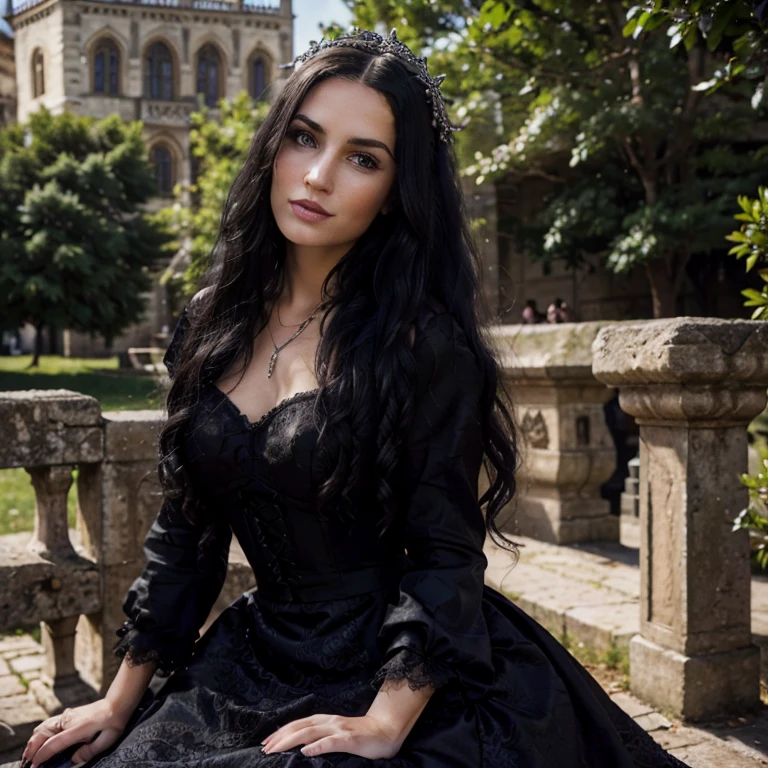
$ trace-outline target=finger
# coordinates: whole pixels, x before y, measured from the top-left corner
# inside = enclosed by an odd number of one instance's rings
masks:
[[[325,737],[303,747],[300,751],[306,756],[314,756],[334,752],[349,752],[352,754],[357,754],[354,752],[350,752],[349,745],[345,739],[334,734]]]
[[[31,761],[35,756],[41,747],[50,739],[55,735],[61,732],[56,732],[49,728],[38,726],[33,730],[33,734],[28,741],[23,753],[22,759]]]
[[[89,760],[96,755],[105,750],[115,742],[119,736],[119,732],[113,729],[106,729],[100,733],[94,741],[80,748],[72,756],[72,768]]]
[[[33,768],[37,768],[39,765],[68,747],[78,742],[88,740],[87,732],[81,727],[75,727],[59,733],[47,739],[43,745],[34,753],[31,759]]]
[[[333,730],[327,725],[316,725],[307,727],[283,736],[275,741],[268,747],[262,751],[266,754],[277,752],[282,752],[302,744],[306,744],[311,743],[319,739],[332,734]]]
[[[262,742],[262,746],[269,747],[277,739],[281,738],[287,734],[292,732],[296,729],[318,724],[323,716],[314,715],[296,720],[286,724],[279,728],[271,734]]]
[[[35,727],[24,751],[23,759],[31,759],[40,747],[51,737],[61,732],[61,730],[52,726],[52,718],[49,719],[42,722]]]

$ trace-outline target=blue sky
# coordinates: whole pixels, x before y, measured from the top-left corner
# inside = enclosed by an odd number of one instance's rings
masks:
[[[346,27],[351,21],[351,14],[342,0],[293,0],[294,24],[294,54],[297,55],[305,51],[309,46],[310,39],[320,40],[319,23],[327,24],[331,22],[337,22]]]

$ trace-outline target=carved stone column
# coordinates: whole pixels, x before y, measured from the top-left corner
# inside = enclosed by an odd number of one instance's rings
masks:
[[[603,406],[613,395],[612,391],[596,380],[592,372],[592,341],[604,323],[593,322],[576,324],[496,326],[492,331],[501,359],[505,381],[512,396],[522,434],[523,463],[519,478],[519,496],[512,507],[514,514],[504,524],[510,532],[560,544],[597,540],[619,540],[619,517],[610,513],[609,502],[600,497],[600,488],[613,474],[616,464],[616,451],[605,421]]]
[[[621,408],[636,418],[640,427],[640,517],[641,633],[630,642],[630,681],[633,692],[653,705],[690,720],[747,710],[759,704],[759,650],[751,643],[749,550],[747,532],[732,533],[732,522],[748,499],[738,475],[747,469],[747,423],[764,409],[768,382],[768,323],[680,318],[604,328],[595,340],[593,371],[600,381],[619,388]]]
[[[28,546],[29,550],[48,559],[76,556],[69,538],[67,512],[67,504],[68,494],[73,482],[72,465],[25,468],[31,478],[36,500],[36,511],[34,532]]]
[[[41,623],[41,639],[45,654],[45,660],[40,679],[30,682],[30,689],[40,704],[50,715],[58,713],[67,707],[78,706],[94,700],[98,697],[95,689],[82,680],[75,665],[75,639],[79,616],[73,616]]]

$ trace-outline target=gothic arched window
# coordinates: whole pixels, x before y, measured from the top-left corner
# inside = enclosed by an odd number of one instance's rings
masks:
[[[215,107],[220,97],[220,84],[221,58],[216,47],[207,43],[199,52],[197,64],[197,93],[204,95],[204,103],[209,107]]]
[[[173,59],[171,53],[167,45],[162,42],[154,42],[146,51],[144,61],[144,94],[146,98],[168,100],[174,99],[174,95],[173,80],[174,82]]]
[[[150,160],[155,169],[156,181],[158,194],[162,196],[170,195],[173,191],[174,181],[173,164],[171,152],[167,146],[163,144],[155,144],[150,151]]]
[[[262,54],[257,54],[251,58],[249,66],[249,94],[255,100],[260,100],[264,98],[266,89],[270,81],[270,63],[266,56]]]
[[[44,57],[41,48],[33,50],[31,68],[32,66],[32,97],[37,98],[45,93]]]
[[[97,43],[94,54],[93,67],[93,92],[109,95],[117,95],[119,91],[119,74],[120,56],[119,51],[114,42],[106,38]]]

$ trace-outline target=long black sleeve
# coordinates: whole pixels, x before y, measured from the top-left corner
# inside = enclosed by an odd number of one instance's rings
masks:
[[[429,319],[414,345],[418,376],[416,409],[404,463],[410,489],[404,524],[406,549],[411,566],[401,581],[398,605],[390,605],[378,638],[385,649],[384,663],[373,682],[378,684],[387,679],[406,679],[413,689],[427,685],[440,686],[452,680],[467,688],[484,687],[493,679],[490,641],[482,610],[484,573],[487,561],[483,551],[485,525],[478,499],[478,479],[483,453],[479,410],[483,381],[480,369],[460,327],[449,313],[441,313]]]
[[[129,665],[157,661],[159,675],[166,676],[191,653],[201,628],[220,593],[227,575],[228,556],[232,533],[228,523],[222,522],[211,528],[206,525],[194,525],[183,515],[177,502],[165,499],[143,545],[147,564],[129,589],[123,604],[123,609],[128,619],[117,631],[120,640],[113,650],[118,657],[127,656]],[[175,374],[175,360],[188,320],[185,309],[181,315],[164,359],[171,376]]]

